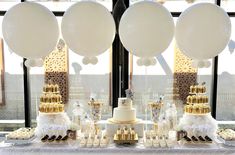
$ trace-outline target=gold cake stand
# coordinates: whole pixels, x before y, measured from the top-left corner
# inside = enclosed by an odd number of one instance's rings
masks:
[[[135,138],[133,139],[119,139],[116,133],[114,136],[113,142],[114,140],[114,143],[119,144],[133,144],[138,143],[138,136],[139,135],[135,134]]]

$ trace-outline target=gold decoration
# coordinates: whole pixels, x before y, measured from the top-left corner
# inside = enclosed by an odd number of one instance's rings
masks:
[[[174,67],[174,80],[176,81],[174,84],[174,88],[177,88],[174,90],[178,90],[180,100],[182,100],[184,104],[185,103],[187,98],[190,86],[196,83],[197,79],[197,71],[196,69],[192,67],[192,59],[191,59],[186,56],[176,47],[175,46]],[[173,92],[174,94],[177,92]]]
[[[130,128],[132,129],[127,129],[127,127],[125,127],[121,129],[119,128],[114,136],[114,143],[119,144],[134,144],[138,142],[138,134],[133,130],[135,129]]]
[[[58,84],[60,89],[61,90],[59,90],[62,96],[62,101],[63,103],[67,103],[68,99],[68,89],[69,91],[68,84],[68,49],[66,45],[64,45],[60,42],[62,42],[61,39],[57,47],[59,47],[59,48],[51,52],[49,56],[46,57],[44,61],[45,75],[45,83],[47,83],[50,81],[55,84]]]

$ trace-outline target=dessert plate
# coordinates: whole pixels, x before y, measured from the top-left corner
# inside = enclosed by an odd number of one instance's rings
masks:
[[[6,140],[5,138],[4,143],[18,144],[29,144],[33,142],[33,140],[37,137],[35,136],[34,136],[29,139],[8,139],[6,136]]]

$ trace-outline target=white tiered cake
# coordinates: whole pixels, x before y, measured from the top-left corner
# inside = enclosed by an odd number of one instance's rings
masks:
[[[126,123],[131,122],[135,122],[136,120],[136,109],[132,108],[132,100],[128,98],[119,98],[118,101],[118,107],[114,108],[113,117],[113,121],[115,122]]]
[[[112,136],[116,133],[117,129],[124,127],[127,128],[134,128],[135,132],[137,133],[139,137],[142,137],[143,135],[144,126],[142,120],[136,118],[136,109],[132,107],[132,102],[131,98],[118,98],[118,107],[114,108],[113,115],[113,117],[107,120],[106,129],[108,136]]]

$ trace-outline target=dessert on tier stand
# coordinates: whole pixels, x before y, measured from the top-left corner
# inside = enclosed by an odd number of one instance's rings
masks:
[[[102,105],[104,104],[98,101],[94,101],[96,100],[93,98],[88,102],[88,106],[89,105],[91,109],[90,108],[90,113],[91,117],[94,122],[95,123],[100,120],[101,120],[102,110]]]
[[[186,135],[183,137],[186,142],[191,143],[196,143],[200,142],[207,143],[205,142],[211,143],[215,137],[216,136],[217,126],[216,120],[211,116],[210,110],[210,106],[208,102],[209,101],[207,96],[205,95],[206,91],[205,83],[200,84],[202,85],[194,85],[190,87],[190,92],[188,97],[187,98],[187,102],[184,109],[184,114],[180,121],[179,125],[179,129],[185,131]]]
[[[40,98],[39,113],[37,117],[37,122],[36,133],[37,137],[41,139],[42,142],[51,142],[55,141],[59,142],[62,141],[66,141],[68,138],[67,134],[67,130],[69,129],[71,123],[69,118],[67,114],[65,113],[64,109],[64,105],[61,100],[62,98],[59,91],[59,86],[56,84],[48,83],[50,84],[46,84],[43,88],[43,93]]]
[[[175,105],[173,103],[171,104],[167,102],[163,102],[163,97],[161,96],[158,101],[151,102],[148,104],[150,109],[153,126],[151,130],[145,130],[144,135],[144,146],[147,147],[170,147],[174,146],[176,142],[174,134],[173,135],[171,131],[175,128],[177,121],[177,113]]]
[[[118,128],[118,130],[117,130],[115,135],[114,136],[114,143],[119,144],[134,144],[138,142],[138,134],[136,134],[134,128],[127,129],[127,127],[122,127],[124,128]]]
[[[99,123],[100,119],[101,121],[102,107],[103,103],[98,101],[93,98],[90,98],[92,99],[88,102],[88,106],[91,108],[89,110],[90,114],[87,114],[83,120],[81,122],[81,128],[78,138],[79,136],[79,146],[82,147],[93,148],[106,147],[109,145],[110,141],[109,136],[107,136],[106,131],[102,129]]]
[[[149,102],[148,104],[149,110],[150,108],[151,118],[154,123],[157,123],[159,120],[159,118],[162,106],[163,106],[163,103],[161,99],[160,100],[152,102]]]

